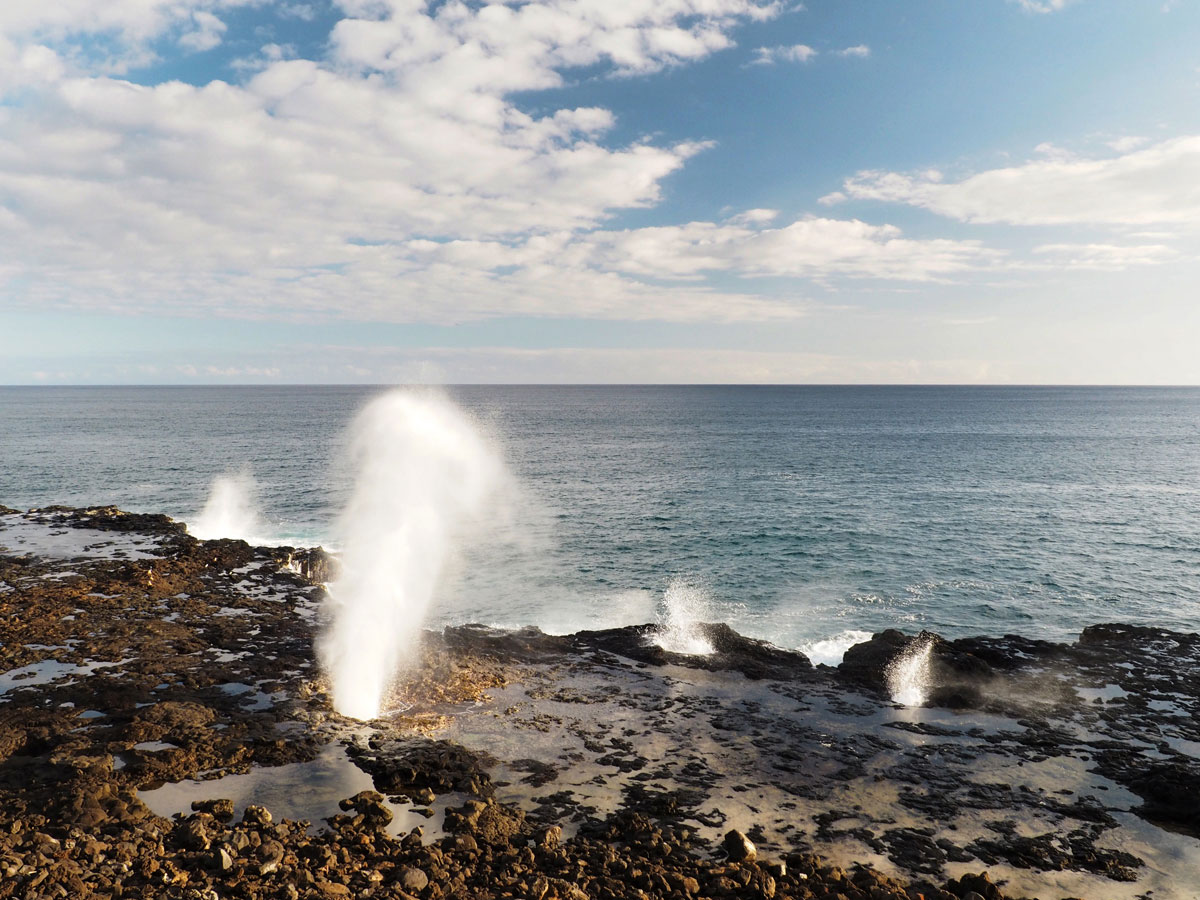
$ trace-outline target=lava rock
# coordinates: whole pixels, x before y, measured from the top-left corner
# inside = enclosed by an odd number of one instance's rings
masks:
[[[757,848],[749,838],[741,832],[735,829],[726,833],[723,839],[722,845],[731,861],[736,862],[754,862],[757,856]]]
[[[416,893],[423,891],[428,886],[429,880],[425,872],[418,868],[407,866],[400,870],[398,881],[404,890]]]
[[[272,815],[269,810],[264,807],[257,805],[248,805],[243,812],[242,822],[247,825],[254,826],[266,826],[271,824],[273,820]]]

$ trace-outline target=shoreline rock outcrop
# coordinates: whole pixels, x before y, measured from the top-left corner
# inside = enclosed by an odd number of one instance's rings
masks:
[[[392,717],[358,724],[334,714],[312,659],[316,614],[336,561],[319,551],[252,547],[240,541],[198,541],[172,520],[106,508],[0,511],[0,808],[0,897],[328,898],[732,898],[824,900],[997,900],[1004,896],[1040,896],[1038,873],[1077,879],[1079,896],[1108,898],[1107,885],[1182,897],[1152,873],[1163,865],[1113,848],[1125,812],[1105,796],[1109,785],[1123,785],[1143,802],[1133,813],[1193,841],[1199,833],[1200,768],[1191,752],[1200,745],[1200,636],[1112,624],[1088,628],[1074,645],[1007,637],[953,640],[887,631],[848,651],[841,668],[814,667],[805,656],[739,635],[723,625],[699,625],[716,652],[694,657],[662,650],[651,625],[559,636],[465,625],[426,635],[422,667],[397,685]],[[887,695],[887,667],[916,641],[929,643],[931,689],[926,709],[898,709]],[[300,779],[293,795],[268,803],[236,779],[288,770]],[[313,785],[332,778],[314,816],[296,816],[310,771]],[[177,806],[168,810],[154,789],[176,784]],[[890,871],[852,864],[868,855]]]

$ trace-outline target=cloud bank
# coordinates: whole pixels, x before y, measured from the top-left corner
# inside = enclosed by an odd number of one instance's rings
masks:
[[[827,218],[801,218],[774,228],[749,219],[689,223],[672,227],[608,230],[614,215],[661,204],[665,180],[710,146],[702,141],[613,140],[615,114],[603,107],[564,107],[533,114],[514,103],[513,94],[559,87],[581,69],[626,79],[689,64],[732,46],[735,28],[779,15],[781,4],[754,0],[555,0],[541,4],[471,6],[395,0],[341,0],[324,57],[294,58],[278,45],[265,45],[244,82],[138,84],[124,76],[170,45],[195,54],[211,50],[230,37],[227,19],[250,0],[70,0],[52,4],[9,3],[0,14],[0,286],[13,304],[119,311],[304,318],[340,315],[364,320],[450,322],[500,315],[561,316],[688,321],[794,317],[803,313],[802,288],[786,299],[708,285],[703,276],[931,280],[986,264],[995,257],[973,241],[907,239],[893,226]]]

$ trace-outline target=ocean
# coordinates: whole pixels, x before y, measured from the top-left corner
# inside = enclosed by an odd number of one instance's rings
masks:
[[[655,621],[675,614],[728,623],[740,632],[820,656],[880,628],[931,629],[948,637],[1009,633],[1068,640],[1090,623],[1117,621],[1194,631],[1200,623],[1200,389],[1009,387],[458,386],[444,389],[491,437],[519,484],[519,500],[502,515],[463,535],[429,624],[475,621],[502,626],[534,625],[556,632]],[[195,522],[218,476],[240,473],[261,517],[251,540],[338,547],[345,524],[338,519],[356,477],[346,461],[346,427],[379,387],[0,387],[0,504],[16,507],[110,505]]]

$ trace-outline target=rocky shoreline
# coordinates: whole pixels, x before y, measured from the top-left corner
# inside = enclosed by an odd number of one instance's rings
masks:
[[[699,658],[672,654],[652,643],[653,625],[558,636],[465,626],[427,635],[419,674],[398,685],[388,717],[364,725],[336,715],[312,659],[323,589],[334,562],[318,550],[251,547],[240,541],[198,541],[168,518],[101,509],[0,509],[0,897],[225,897],[826,898],[1187,898],[1200,877],[1200,636],[1122,625],[1097,625],[1068,645],[1011,637],[952,640],[885,632],[851,649],[836,670],[713,624],[701,628],[716,652]],[[929,692],[921,708],[897,706],[886,688],[887,667],[918,648],[926,653]]]

